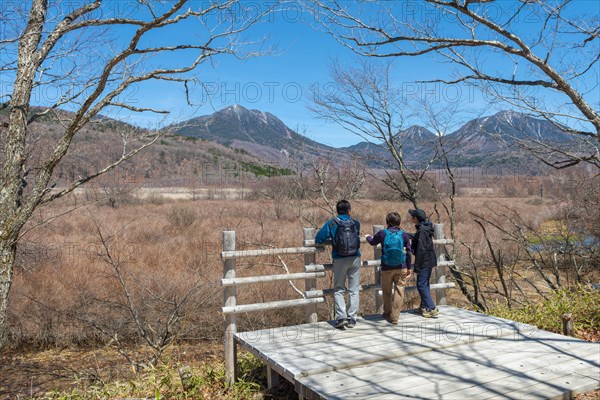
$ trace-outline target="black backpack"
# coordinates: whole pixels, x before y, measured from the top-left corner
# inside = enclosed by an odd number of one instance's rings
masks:
[[[332,220],[337,226],[335,236],[332,237],[332,244],[333,248],[340,257],[356,256],[360,248],[360,241],[356,223],[353,219],[343,220],[337,217]]]

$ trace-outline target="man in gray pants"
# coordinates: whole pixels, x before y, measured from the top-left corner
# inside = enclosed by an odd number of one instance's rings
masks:
[[[356,320],[359,307],[360,261],[360,222],[351,218],[351,204],[346,200],[339,200],[336,206],[337,217],[326,222],[315,237],[315,244],[332,243],[333,274],[334,278],[335,327],[341,329],[345,327],[352,328],[356,325]],[[347,309],[344,297],[346,289],[346,278],[348,282],[349,302]]]

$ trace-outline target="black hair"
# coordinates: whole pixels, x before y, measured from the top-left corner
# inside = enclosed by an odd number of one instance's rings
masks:
[[[346,214],[351,210],[351,206],[349,201],[345,200],[339,200],[336,205],[336,210],[339,216],[340,215]]]
[[[396,212],[390,212],[386,217],[386,222],[388,226],[397,227],[399,227],[401,222],[401,216]]]

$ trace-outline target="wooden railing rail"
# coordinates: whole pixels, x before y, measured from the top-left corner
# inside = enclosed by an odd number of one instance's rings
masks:
[[[271,282],[285,280],[305,279],[314,278],[324,277],[325,275],[324,271],[322,272],[310,272],[300,273],[284,274],[274,275],[260,276],[239,278],[227,279],[221,279],[221,286],[230,286],[250,284],[256,283]]]
[[[236,359],[235,336],[237,332],[237,315],[243,313],[265,311],[293,307],[304,306],[306,310],[306,320],[309,324],[318,322],[317,305],[325,301],[325,296],[333,295],[334,289],[317,289],[317,279],[325,277],[327,271],[331,271],[333,267],[332,263],[316,264],[316,254],[325,250],[325,246],[315,244],[315,228],[305,228],[303,234],[303,247],[244,250],[236,250],[235,231],[223,231],[223,249],[221,256],[224,266],[221,284],[224,289],[224,300],[222,310],[225,320],[225,366],[227,383],[232,386],[236,379]],[[303,298],[241,305],[237,305],[237,286],[260,283],[302,279],[305,283]],[[304,255],[304,272],[246,277],[236,277],[236,259],[241,258],[282,255]],[[438,257],[438,267],[434,269],[434,275],[431,287],[434,291],[437,304],[446,304],[446,289],[454,287],[454,283],[446,283],[446,267],[454,265],[454,261],[446,261],[444,247],[454,241],[444,238],[443,224],[434,224],[434,243]],[[376,313],[382,313],[382,299],[380,270],[381,246],[374,246],[374,259],[361,261],[361,268],[374,268],[374,283],[360,285],[361,292],[374,292]],[[384,227],[376,224],[373,228],[373,235]],[[416,291],[415,285],[404,288],[406,292]],[[361,236],[361,244],[366,241]]]

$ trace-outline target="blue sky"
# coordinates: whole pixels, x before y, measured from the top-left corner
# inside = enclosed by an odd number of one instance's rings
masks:
[[[337,124],[320,119],[307,108],[313,92],[324,93],[337,90],[329,72],[335,59],[344,67],[358,63],[359,57],[349,49],[341,45],[330,35],[322,30],[309,14],[303,13],[299,6],[292,4],[282,11],[276,13],[244,35],[249,40],[264,38],[266,46],[273,46],[273,54],[241,60],[226,56],[221,57],[199,69],[197,77],[204,82],[204,89],[197,87],[192,97],[196,107],[186,107],[182,88],[172,85],[151,85],[137,94],[142,98],[160,90],[163,106],[172,109],[174,119],[185,119],[196,116],[205,115],[234,104],[240,104],[247,108],[270,112],[278,117],[291,128],[314,140],[336,147],[348,146],[364,140],[345,130]],[[423,77],[423,71],[430,75],[444,71],[448,67],[436,63],[427,57],[394,60],[399,85],[409,84]],[[437,83],[426,86],[424,95],[442,102],[446,97],[466,99],[470,102],[479,101],[470,88],[446,88]],[[155,120],[154,116],[147,114],[151,121]],[[138,119],[139,123],[144,124],[144,119]]]
[[[323,92],[335,90],[330,74],[332,60],[338,60],[342,66],[352,65],[358,58],[353,52],[339,44],[335,39],[318,28],[310,15],[301,12],[300,6],[292,4],[288,8],[272,15],[245,35],[249,40],[265,37],[265,44],[274,47],[274,55],[239,60],[227,56],[216,59],[213,65],[206,64],[198,70],[198,78],[205,83],[204,90],[196,89],[192,97],[197,107],[186,107],[180,87],[164,85],[160,92],[164,104],[172,109],[174,119],[186,119],[190,117],[209,114],[224,107],[236,104],[274,114],[290,127],[317,141],[337,147],[347,146],[363,140],[336,125],[319,119],[307,107],[310,95],[316,90]],[[488,105],[477,91],[467,86],[446,86],[439,84],[421,84],[416,87],[414,82],[418,80],[452,76],[454,68],[447,63],[441,63],[428,56],[394,59],[394,78],[398,86],[419,92],[415,95],[444,107],[444,102],[460,102],[466,112],[482,112],[487,115],[509,107],[504,104],[494,107]],[[515,25],[521,35],[527,36],[535,34],[539,25],[533,16],[522,14],[522,20]],[[596,16],[600,15],[600,4],[592,0],[575,0],[574,12],[584,11]],[[483,63],[510,70],[514,66],[501,62],[493,53],[479,59]],[[520,3],[502,1],[490,12],[507,13]],[[414,2],[386,2],[397,8],[398,13],[404,15],[410,5],[419,4]],[[597,64],[594,71],[588,75],[589,87],[598,85],[600,72]],[[593,91],[586,96],[598,107],[598,94]],[[263,2],[245,2],[249,5],[263,10]],[[428,16],[425,12],[417,17],[422,22],[427,20]],[[450,25],[444,28],[454,31],[454,27]],[[147,96],[146,91],[140,91],[141,96]],[[156,89],[150,88],[149,96]]]
[[[172,118],[179,120],[212,113],[227,106],[238,104],[250,109],[257,109],[274,114],[291,128],[317,141],[336,147],[348,146],[359,142],[364,139],[346,131],[336,124],[322,120],[312,113],[307,107],[314,92],[323,93],[337,90],[329,72],[334,59],[345,65],[356,63],[359,57],[355,53],[341,45],[330,35],[320,29],[311,16],[303,12],[299,6],[292,4],[268,17],[266,21],[257,25],[242,36],[249,41],[262,38],[266,47],[272,46],[272,54],[240,60],[230,56],[221,56],[199,68],[196,77],[203,82],[204,88],[196,87],[192,92],[193,107],[189,107],[185,101],[183,88],[177,85],[161,83],[147,84],[132,95],[142,99],[151,98],[160,92],[159,105],[172,111]],[[400,84],[414,81],[420,78],[423,71],[433,72],[445,68],[425,58],[400,60],[394,61]],[[139,124],[151,126],[158,118],[154,115],[147,113],[133,117]],[[429,92],[435,91],[437,97],[447,94],[456,95],[456,89],[444,89],[437,85],[429,85]],[[181,29],[169,33],[174,37],[181,34]],[[467,89],[462,87],[460,97],[467,96]]]
[[[181,119],[208,114],[234,104],[239,104],[247,108],[270,112],[279,118],[291,128],[317,141],[335,146],[344,146],[359,142],[360,138],[346,132],[340,126],[320,120],[307,109],[309,97],[313,91],[333,90],[333,84],[329,74],[331,60],[335,58],[349,61],[355,57],[354,53],[340,45],[329,35],[311,26],[310,16],[301,13],[299,7],[295,6],[276,13],[244,35],[247,40],[264,39],[265,47],[271,47],[272,54],[240,60],[230,56],[222,56],[198,69],[196,77],[203,81],[205,88],[195,87],[192,97],[196,107],[186,107],[181,86],[158,84],[165,91],[161,97],[165,106],[172,108],[175,119]],[[154,85],[150,85],[141,95],[155,91]],[[148,114],[144,116],[153,120],[153,116]]]
[[[167,121],[177,121],[208,114],[234,104],[240,104],[247,108],[270,112],[278,117],[290,127],[317,141],[337,147],[347,146],[363,140],[336,125],[320,120],[306,107],[313,91],[326,92],[336,89],[329,74],[333,59],[343,66],[349,66],[357,62],[357,55],[337,42],[334,38],[319,29],[309,14],[303,13],[298,3],[290,3],[283,10],[273,14],[244,34],[242,38],[249,41],[264,39],[264,46],[273,47],[273,54],[241,60],[225,55],[202,65],[193,74],[204,86],[192,87],[191,96],[194,107],[186,104],[183,86],[171,83],[157,82],[144,84],[123,95],[136,106],[152,106],[172,111]],[[459,103],[465,112],[478,111],[488,115],[508,106],[489,107],[478,92],[465,86],[448,87],[440,84],[416,85],[414,81],[453,76],[453,66],[427,56],[394,59],[393,78],[397,86],[443,108],[448,103]],[[183,43],[198,34],[189,23],[174,28],[164,29],[148,38],[148,43]],[[419,23],[427,23],[429,16],[419,1],[390,1],[382,3],[394,8],[399,19],[409,16]],[[598,84],[600,72],[597,64],[582,82],[582,91],[590,90],[585,96],[594,106],[600,108]],[[139,3],[126,0],[112,0],[103,5],[108,13],[129,12],[139,18]],[[118,116],[142,126],[153,127],[161,120],[164,124],[163,116],[149,113],[138,114],[123,112]],[[574,0],[572,7],[574,13],[584,12],[595,17],[597,24],[600,14],[600,3],[595,0]],[[508,15],[520,2],[505,0],[484,5],[492,12]],[[539,23],[527,15],[522,15],[523,19],[515,24],[521,35],[532,36]],[[500,70],[513,68],[492,54],[488,54],[477,60]],[[165,57],[158,57],[151,61],[161,63],[179,63],[190,54],[175,53]],[[268,2],[248,0],[242,3],[253,11],[264,10]],[[117,42],[133,29],[122,26],[114,35]],[[359,2],[368,12],[372,12],[374,2]],[[451,32],[457,31],[454,26],[447,24],[441,27]],[[240,9],[236,9],[236,18],[247,18]],[[543,97],[547,101],[565,101],[562,98]],[[597,39],[591,51],[600,52]],[[192,5],[209,4],[198,0],[193,0]],[[89,63],[93,64],[93,55],[87,55]],[[7,80],[6,74],[1,80],[5,88]],[[415,8],[415,16],[407,12]],[[105,45],[103,37],[97,44]]]

